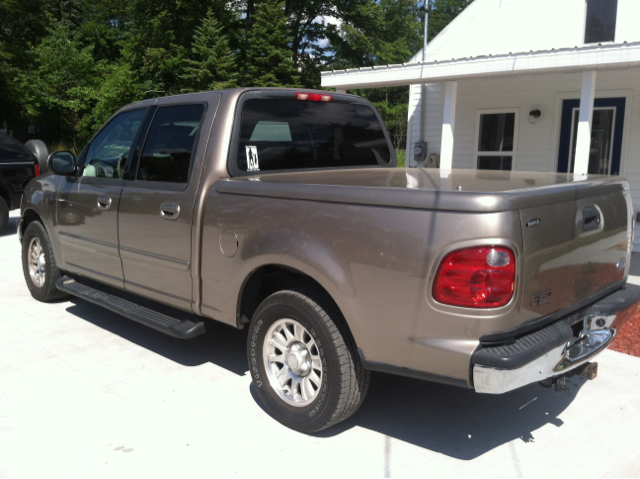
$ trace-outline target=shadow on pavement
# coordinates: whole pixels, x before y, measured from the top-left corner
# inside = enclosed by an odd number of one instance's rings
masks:
[[[567,381],[568,390],[558,394],[535,383],[502,395],[478,394],[471,390],[380,373],[373,373],[369,392],[360,410],[347,421],[317,435],[321,437],[330,437],[354,426],[360,426],[389,436],[457,459],[468,460],[473,459],[503,444],[518,438],[525,442],[534,442],[533,432],[548,423],[560,427],[564,423],[558,417],[573,401],[586,379],[577,376]]]
[[[17,232],[17,223],[19,218],[17,217],[10,217],[8,221],[7,225],[0,233],[0,237],[11,236],[16,234]]]
[[[215,321],[208,321],[206,325],[207,331],[204,335],[188,340],[182,340],[171,337],[98,306],[76,298],[71,298],[71,304],[66,310],[70,313],[99,327],[185,366],[195,366],[209,362],[213,363],[241,376],[247,371],[246,346],[246,332]]]
[[[457,459],[470,460],[514,439],[530,442],[534,441],[534,431],[549,423],[559,427],[564,423],[558,417],[573,401],[586,380],[578,376],[567,381],[568,391],[557,394],[552,390],[533,384],[502,395],[484,395],[465,389],[381,373],[373,372],[368,394],[361,408],[349,419],[328,430],[315,434],[316,437],[333,437],[355,426],[362,427]],[[72,299],[67,311],[108,331],[185,366],[194,366],[210,362],[239,375],[244,375],[247,370],[246,349],[246,332],[214,321],[207,322],[207,334],[190,340],[175,339],[97,306],[78,299]],[[259,406],[268,414],[251,385],[250,392]]]

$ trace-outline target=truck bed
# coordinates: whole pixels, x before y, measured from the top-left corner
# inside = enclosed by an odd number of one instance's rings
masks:
[[[625,181],[620,177],[590,175],[576,178],[571,174],[514,171],[460,170],[446,170],[415,168],[342,169],[332,170],[274,173],[228,179],[217,182],[215,188],[217,192],[224,193],[342,203],[436,210],[485,213],[518,210],[571,201],[619,192],[624,189]]]

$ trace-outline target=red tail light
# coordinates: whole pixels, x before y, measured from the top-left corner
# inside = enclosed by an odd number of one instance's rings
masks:
[[[440,264],[433,287],[433,297],[438,302],[451,305],[473,308],[493,308],[506,305],[513,297],[515,285],[515,256],[511,249],[504,247],[483,246],[458,250],[446,255]]]
[[[333,100],[333,95],[324,94],[302,93],[296,93],[295,96],[296,100],[319,101],[325,102],[329,102]]]
[[[40,175],[40,167],[38,163],[36,163],[35,166],[35,177],[41,176]]]

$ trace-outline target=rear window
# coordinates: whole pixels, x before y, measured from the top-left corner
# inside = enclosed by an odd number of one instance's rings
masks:
[[[237,168],[243,172],[305,169],[368,166],[382,166],[390,164],[391,155],[382,128],[373,110],[368,106],[352,104],[273,99],[251,99],[244,103],[241,116],[241,129],[237,152]]]

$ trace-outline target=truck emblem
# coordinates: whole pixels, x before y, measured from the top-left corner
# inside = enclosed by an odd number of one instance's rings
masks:
[[[537,225],[541,222],[540,218],[537,218],[530,220],[526,223],[526,227],[532,227]]]
[[[536,306],[540,306],[547,303],[551,301],[552,290],[550,288],[549,290],[536,294],[535,294],[531,296],[530,305],[538,304]]]
[[[616,266],[618,271],[622,271],[625,268],[626,264],[626,260],[623,258],[619,260]]]

